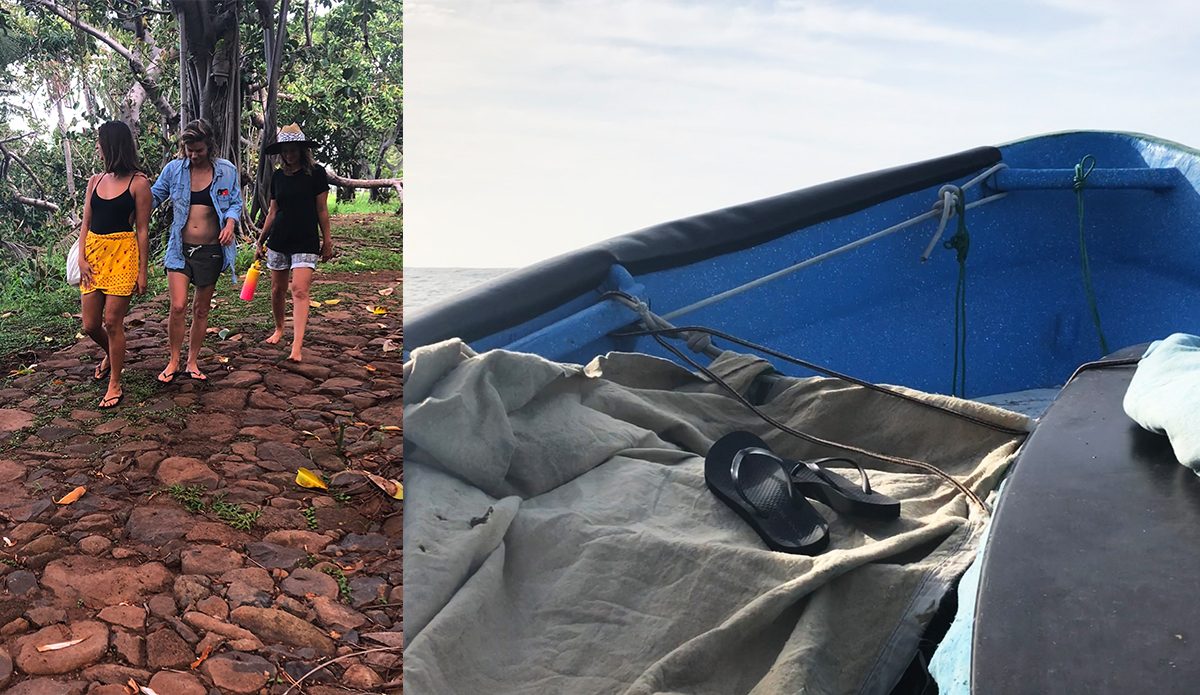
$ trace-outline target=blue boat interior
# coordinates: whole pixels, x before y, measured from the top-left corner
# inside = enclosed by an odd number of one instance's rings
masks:
[[[973,397],[1060,386],[1079,364],[1104,355],[1083,277],[1079,200],[1074,189],[1076,164],[1093,164],[1082,188],[1082,226],[1096,310],[1108,349],[1154,340],[1199,323],[1200,305],[1190,300],[1200,285],[1194,260],[1199,250],[1200,152],[1143,135],[1101,132],[1071,132],[1036,137],[848,180],[653,228],[518,271],[406,320],[406,350],[448,337],[461,336],[478,351],[501,348],[537,353],[554,360],[582,363],[612,350],[643,352],[673,358],[650,337],[613,337],[638,318],[634,311],[601,295],[610,289],[630,293],[676,326],[707,326],[865,380]],[[609,264],[600,282],[533,315],[510,311],[536,292],[529,281],[553,272],[638,236],[639,247],[628,261]],[[822,255],[931,211],[944,184],[963,186],[998,164],[1003,165],[963,193],[969,248],[961,269],[957,250],[943,246],[958,230],[959,216],[952,218],[926,261],[921,259],[940,223],[937,215],[822,260]],[[722,215],[743,235],[742,248],[689,249],[689,222],[718,226]],[[829,217],[784,234],[769,228],[780,219],[754,220],[756,209],[792,206],[775,218]],[[806,266],[729,297],[679,314],[679,310],[807,261]],[[492,319],[485,334],[469,335],[474,327],[454,324],[463,314]],[[956,339],[956,308],[961,270],[966,346]],[[965,374],[955,371],[956,342],[965,356]],[[805,377],[805,370],[776,362],[781,373]],[[939,167],[954,177],[938,178]]]

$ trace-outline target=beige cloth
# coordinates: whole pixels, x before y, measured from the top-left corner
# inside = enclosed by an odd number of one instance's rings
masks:
[[[874,488],[902,500],[902,518],[888,522],[847,519],[818,504],[830,524],[831,547],[815,558],[769,551],[752,529],[705,488],[702,458],[716,438],[739,428],[754,431],[784,458],[834,455],[775,430],[716,387],[675,364],[645,355],[609,354],[584,367],[552,363],[532,355],[495,351],[479,355],[453,340],[415,350],[404,369],[406,458],[405,561],[405,682],[412,694],[647,694],[888,693],[905,669],[940,599],[973,558],[984,519],[952,488],[934,476],[866,461]],[[1001,434],[933,410],[830,378],[786,379],[763,410],[797,428],[826,438],[936,464],[987,497],[1024,438]],[[714,362],[713,370],[744,391],[767,362],[727,352]],[[1029,428],[1028,417],[996,408],[942,396],[917,394],[1009,426]]]

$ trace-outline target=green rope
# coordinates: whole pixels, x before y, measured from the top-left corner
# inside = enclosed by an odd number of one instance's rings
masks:
[[[960,193],[957,200],[958,227],[955,235],[942,244],[947,249],[956,250],[959,267],[959,273],[955,296],[955,339],[954,368],[952,384],[952,395],[959,395],[965,398],[966,364],[966,273],[965,262],[969,251],[970,239],[965,220],[965,201]],[[961,352],[961,394],[959,390],[960,360]]]
[[[1079,225],[1079,238],[1082,262],[1082,276],[1089,306],[1098,334],[1103,356],[1109,354],[1106,340],[1103,333],[1091,279],[1089,262],[1084,235],[1084,214],[1083,191],[1088,176],[1095,167],[1095,158],[1089,154],[1084,157],[1074,168],[1074,177],[1073,188],[1077,197]]]

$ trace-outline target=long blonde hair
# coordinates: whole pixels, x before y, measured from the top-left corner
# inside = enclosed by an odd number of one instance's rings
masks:
[[[300,152],[300,166],[307,175],[311,175],[315,162],[310,147],[298,145]],[[281,168],[285,166],[281,151],[279,155]],[[282,143],[285,145],[295,143]]]

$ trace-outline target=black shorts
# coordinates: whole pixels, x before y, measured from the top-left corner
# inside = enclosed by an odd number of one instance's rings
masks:
[[[224,264],[223,247],[219,244],[194,245],[183,243],[184,268],[180,269],[168,268],[169,272],[181,273],[187,276],[195,287],[205,287],[215,285],[221,274]]]

